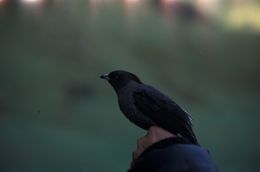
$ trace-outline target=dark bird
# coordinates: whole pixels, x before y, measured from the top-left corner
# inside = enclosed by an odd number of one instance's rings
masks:
[[[120,109],[127,118],[132,122],[138,126],[146,130],[153,126],[157,126],[162,128],[174,134],[179,135],[187,139],[192,143],[198,145],[198,142],[192,128],[191,118],[187,112],[185,111],[172,100],[167,96],[162,93],[158,90],[148,85],[142,83],[140,79],[135,75],[131,73],[126,71],[117,70],[107,74],[101,75],[100,77],[106,80],[111,84],[118,96],[118,101]]]

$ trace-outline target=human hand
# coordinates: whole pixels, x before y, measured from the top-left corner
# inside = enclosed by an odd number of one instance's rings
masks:
[[[132,157],[133,155],[133,161],[136,161],[141,154],[150,146],[155,143],[161,140],[172,137],[177,137],[177,136],[159,127],[155,126],[151,126],[148,131],[147,133],[148,134],[143,137],[139,139],[138,139],[137,143],[137,147],[135,151],[134,150]]]

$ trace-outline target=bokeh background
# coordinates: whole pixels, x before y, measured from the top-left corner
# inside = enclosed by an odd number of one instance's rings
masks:
[[[131,153],[135,148],[137,139],[145,134],[145,131],[136,127],[125,118],[118,109],[116,96],[109,84],[98,78],[100,74],[119,69],[128,70],[139,75],[142,80],[158,88],[169,95],[193,116],[194,128],[201,145],[209,149],[221,172],[242,172],[247,171],[256,172],[260,171],[260,127],[259,123],[260,81],[260,1],[254,0],[92,0],[0,0],[0,172],[100,172],[104,171],[119,172],[126,171],[130,165]]]

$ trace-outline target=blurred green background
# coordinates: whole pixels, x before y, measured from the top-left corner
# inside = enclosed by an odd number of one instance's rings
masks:
[[[227,1],[213,0],[73,0],[0,0],[0,172],[39,172],[43,171],[54,172],[97,172],[108,171],[119,172],[126,171],[130,165],[131,153],[135,148],[137,139],[145,134],[145,131],[134,126],[119,111],[116,95],[109,84],[99,79],[99,75],[118,69],[127,70],[137,74],[145,82],[158,88],[171,97],[193,115],[194,128],[201,145],[209,149],[221,172],[260,172],[260,127],[259,123],[260,81],[260,2],[255,0],[242,1],[238,0]]]

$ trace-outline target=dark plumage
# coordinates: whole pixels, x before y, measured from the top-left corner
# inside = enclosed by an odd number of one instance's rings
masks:
[[[121,71],[117,70],[112,72],[108,74],[102,75],[100,77],[107,80],[112,86],[116,92],[118,96],[119,107],[126,117],[132,122],[138,126],[144,129],[148,129],[154,125],[158,126],[174,134],[178,134],[187,139],[194,144],[198,144],[196,137],[192,129],[191,119],[188,113],[186,112],[172,100],[170,98],[151,86],[143,84],[137,76],[131,73],[125,71]]]

